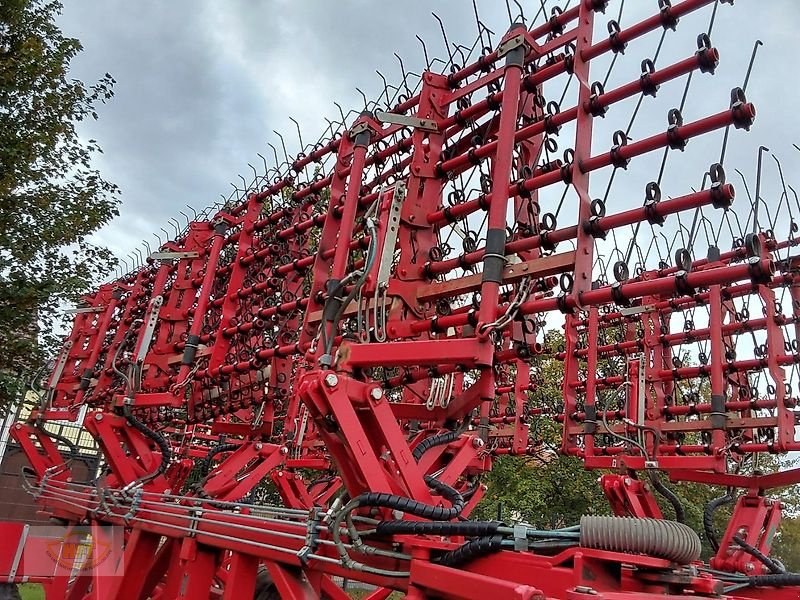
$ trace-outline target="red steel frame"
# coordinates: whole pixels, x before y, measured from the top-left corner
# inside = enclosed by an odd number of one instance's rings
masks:
[[[798,451],[790,374],[799,362],[800,281],[794,237],[758,230],[703,258],[683,249],[671,264],[642,261],[632,275],[614,268],[615,283],[609,283],[603,250],[606,236],[630,227],[659,226],[678,214],[730,211],[736,194],[719,164],[709,167],[710,187],[662,200],[659,184],[648,185],[645,204],[606,215],[606,202],[591,199],[590,175],[612,166],[615,172],[646,153],[684,147],[691,139],[726,128],[750,129],[756,110],[736,89],[726,110],[688,123],[672,111],[668,130],[631,141],[616,134],[611,151],[592,154],[595,121],[626,99],[651,95],[675,79],[713,71],[721,56],[702,35],[695,53],[666,67],[645,62],[637,79],[609,89],[591,82],[592,62],[651,32],[673,28],[680,19],[715,0],[660,1],[657,15],[625,28],[610,22],[608,37],[595,42],[595,20],[606,0],[583,0],[530,29],[518,22],[476,61],[441,74],[425,70],[417,94],[402,94],[387,112],[364,110],[339,131],[258,178],[244,196],[196,219],[135,271],[87,295],[37,408],[11,432],[30,460],[36,482],[30,485],[43,511],[68,523],[112,524],[126,529],[125,570],[108,583],[95,575],[37,577],[52,598],[252,598],[260,564],[283,598],[347,597],[331,578],[339,576],[376,585],[375,600],[401,589],[410,598],[521,598],[643,595],[718,595],[744,575],[768,575],[771,569],[747,547],[767,556],[780,519],[780,506],[763,492],[800,480],[800,470],[768,476],[737,474],[751,454]],[[580,457],[588,468],[609,470],[600,480],[615,515],[663,520],[663,515],[642,473],[744,489],[710,566],[681,567],[666,559],[575,544],[549,553],[528,544],[524,526],[493,540],[494,547],[454,566],[442,558],[474,536],[399,533],[364,544],[370,518],[396,520],[389,497],[429,505],[422,514],[468,517],[486,491],[479,478],[498,456],[540,454],[532,428],[542,418],[562,426],[561,453]],[[97,485],[77,482],[45,425],[48,420],[76,417],[85,406],[84,426],[103,451],[106,468]],[[563,362],[562,405],[536,401],[543,365]],[[574,200],[575,224],[559,228],[545,194],[559,183]],[[565,109],[543,96],[553,83],[568,78],[579,82],[575,106]],[[12,554],[25,544],[20,529],[8,526],[9,552],[0,552],[0,574],[16,579]],[[285,508],[246,503],[266,479],[274,483]],[[564,345],[555,352],[542,341],[547,318],[563,318]],[[796,596],[798,587],[764,584],[737,590],[745,596]],[[575,134],[562,160],[550,156],[561,127]],[[753,358],[736,356],[748,335],[753,338]],[[699,350],[698,365],[683,365],[686,349]],[[195,462],[201,470],[199,481],[186,483]],[[448,244],[452,232],[462,232],[461,248]],[[781,304],[788,289],[791,315]],[[410,508],[404,518],[423,524]],[[764,313],[750,319],[751,304]]]

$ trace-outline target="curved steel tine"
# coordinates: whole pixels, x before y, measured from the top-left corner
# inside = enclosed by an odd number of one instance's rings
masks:
[[[339,111],[341,119],[341,123],[343,127],[346,127],[346,118],[343,110],[341,105],[337,102],[335,101],[332,103],[336,106]]]
[[[170,241],[170,235],[168,231],[164,228],[163,227],[159,227],[160,230],[165,233],[165,242],[161,244],[163,245]],[[159,237],[159,241],[161,241],[160,239]]]
[[[757,233],[758,229],[759,212],[759,208],[761,200],[760,196],[762,179],[763,155],[764,152],[769,152],[769,148],[763,145],[761,145],[758,150],[757,169],[755,197],[755,207],[753,223],[753,233]]]
[[[124,271],[120,276],[120,280],[127,273],[131,270],[128,265],[126,260],[123,258],[118,258],[118,261],[120,265],[121,270],[124,266]]]
[[[277,170],[280,163],[278,156],[276,147],[271,143],[268,142],[267,145],[272,149],[274,156],[276,168]]]
[[[194,221],[195,220],[197,220],[198,213],[197,212],[191,205],[188,204],[186,205],[192,213]]]
[[[242,190],[244,196],[247,192],[249,186],[247,184],[246,180],[241,174],[237,174],[237,175],[241,180],[243,184]]]
[[[258,186],[258,181],[259,177],[256,169],[252,164],[248,162],[248,166],[250,167],[254,174],[253,187],[257,188]]]
[[[147,257],[148,257],[152,254],[152,250],[149,244],[146,239],[142,241],[144,245],[147,250]]]
[[[141,265],[144,265],[145,263],[143,254],[139,247],[134,247],[134,252],[137,256],[139,260]]]
[[[356,91],[360,94],[364,103],[364,109],[367,110],[368,108],[368,101],[366,96],[362,90],[360,88],[356,87]]]
[[[404,64],[401,57],[395,52],[394,55],[397,59],[400,65],[401,73],[403,79],[402,84],[406,92],[410,97],[411,91],[408,87],[406,82],[407,78],[407,73],[405,69]]]
[[[524,10],[519,0],[513,0],[517,7],[519,12],[518,19],[520,20],[516,22],[520,22],[524,25],[527,25],[526,19],[524,14]]]
[[[289,158],[285,143],[285,141],[283,137],[280,133],[275,130],[273,130],[273,132],[279,139],[281,143],[283,153],[284,153],[286,163],[289,163]]]
[[[293,118],[294,117],[288,116],[289,120],[293,122],[295,125],[300,143],[300,145],[301,151],[305,146],[302,139],[301,130],[298,121]]]
[[[795,190],[791,185],[787,185],[788,189],[793,193],[798,209],[799,211],[800,209],[800,197],[798,197],[798,193]]]
[[[414,36],[420,43],[422,47],[425,61],[426,65],[426,70],[430,70],[431,65],[428,54],[426,46],[424,41],[418,34]]]
[[[187,228],[189,225],[190,221],[189,217],[186,213],[181,210],[177,211],[185,218],[187,223]]]
[[[260,153],[256,153],[262,161],[264,166],[265,174],[265,178],[269,172],[269,170],[266,158]]]
[[[168,224],[172,225],[175,230],[175,235],[176,239],[181,236],[180,235],[180,227],[179,229],[180,224],[177,220],[172,217],[168,220]]]
[[[451,52],[450,48],[450,44],[446,34],[444,24],[442,20],[436,13],[432,11],[431,13],[439,25],[441,33],[443,37],[445,48],[447,52],[450,59],[450,63],[454,63],[454,58]]]
[[[505,5],[507,10],[507,14],[509,19],[509,24],[513,24],[513,19],[509,2],[509,0],[505,0]]]
[[[482,24],[479,17],[479,13],[477,4],[477,0],[472,0],[473,12],[474,16],[476,20],[476,24],[481,45],[484,46],[483,37]]]
[[[160,236],[159,236],[154,231],[152,235],[158,240],[158,249],[160,250],[163,245],[163,243],[161,240]]]
[[[132,270],[134,270],[139,267],[138,266],[137,258],[135,254],[130,252],[127,256],[131,259]]]

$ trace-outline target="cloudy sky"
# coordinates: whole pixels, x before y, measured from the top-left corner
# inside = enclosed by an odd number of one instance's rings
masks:
[[[271,157],[268,142],[279,145],[273,129],[283,133],[291,154],[299,148],[291,116],[300,122],[305,141],[314,140],[325,127],[324,118],[339,114],[332,101],[337,100],[346,110],[362,106],[356,85],[372,99],[382,90],[376,67],[391,81],[399,81],[399,65],[392,53],[401,54],[408,70],[424,69],[422,49],[414,34],[425,38],[430,56],[444,55],[442,38],[431,9],[445,21],[450,42],[472,42],[477,31],[470,0],[406,0],[402,2],[301,0],[136,0],[68,0],[60,23],[65,33],[80,38],[86,51],[74,61],[73,75],[89,82],[109,71],[117,81],[115,98],[101,112],[101,120],[86,125],[81,134],[98,139],[105,152],[96,162],[106,177],[119,185],[122,191],[121,216],[96,237],[122,256],[155,231],[187,204],[203,207],[228,194],[238,173],[249,175],[248,163],[261,164],[257,152]],[[712,38],[722,54],[722,65],[710,83],[699,83],[693,91],[686,118],[696,118],[727,109],[728,89],[742,82],[754,40],[763,40],[748,90],[748,99],[756,103],[759,113],[756,126],[748,136],[734,135],[730,159],[750,175],[755,167],[755,150],[763,143],[781,156],[786,171],[797,171],[800,155],[791,145],[800,142],[797,126],[798,94],[796,86],[798,51],[795,34],[800,24],[800,4],[795,0],[737,0],[735,6],[721,5]],[[710,8],[686,18],[665,46],[660,65],[692,55],[695,37],[708,25]],[[615,70],[617,84],[637,78],[641,59],[652,54],[659,37],[658,31],[633,46]],[[479,1],[480,18],[499,35],[509,26],[506,8],[500,0]],[[627,0],[622,26],[638,21],[657,10],[657,0]],[[672,176],[686,192],[719,151],[718,136],[688,181],[679,169]],[[642,129],[650,134],[665,130],[665,109],[645,114]],[[610,147],[610,133],[626,124],[630,110],[594,137],[598,150]],[[606,36],[605,21],[616,16],[620,0],[612,0],[607,15],[598,17],[598,35]],[[536,11],[539,1],[523,1],[529,19]],[[591,79],[603,78],[604,65]]]

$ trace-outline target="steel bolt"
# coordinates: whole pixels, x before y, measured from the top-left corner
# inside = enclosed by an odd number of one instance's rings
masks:
[[[374,388],[370,391],[370,395],[372,399],[376,401],[380,400],[383,396],[383,391],[379,388]]]
[[[338,378],[335,374],[331,373],[325,377],[325,382],[329,387],[333,387],[337,385],[338,383]]]
[[[472,439],[472,444],[474,448],[480,448],[484,446],[484,442],[481,438],[477,437],[476,437]]]
[[[98,421],[102,421],[103,417],[103,414],[101,413],[96,413],[95,416],[95,420]]]
[[[263,444],[259,442],[260,443],[256,443],[254,447],[258,451],[262,450]]]

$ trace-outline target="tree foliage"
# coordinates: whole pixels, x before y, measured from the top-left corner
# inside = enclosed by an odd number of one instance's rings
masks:
[[[88,243],[87,237],[117,214],[117,189],[92,166],[92,158],[100,149],[96,141],[82,139],[75,128],[82,120],[98,118],[97,106],[112,97],[113,78],[106,73],[96,84],[87,85],[69,76],[70,63],[83,48],[77,39],[64,36],[55,21],[63,6],[55,0],[3,0],[0,4],[0,350],[0,411],[17,397],[21,377],[35,369],[55,343],[55,318],[57,306],[75,298],[115,262],[107,250]]]

